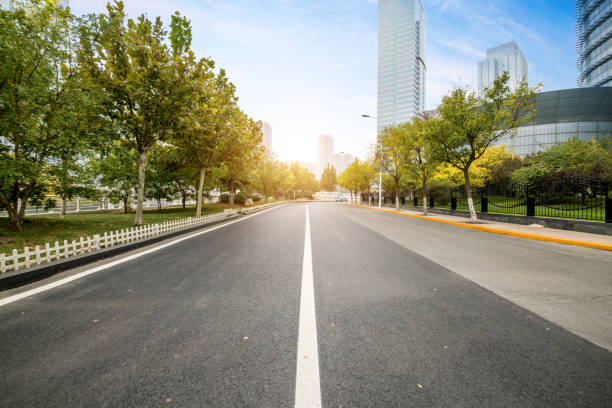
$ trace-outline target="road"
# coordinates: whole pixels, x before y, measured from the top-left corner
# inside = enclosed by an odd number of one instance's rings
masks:
[[[209,231],[47,290],[38,283],[41,292],[0,306],[0,407],[242,407],[293,407],[608,407],[612,405],[612,360],[608,301],[596,299],[600,292],[610,298],[612,257],[608,252],[500,236],[333,203],[288,204]],[[574,295],[572,302],[559,302],[568,291]],[[574,316],[571,311],[590,310],[588,316]],[[578,283],[575,291],[562,285]],[[549,297],[538,296],[546,288]]]

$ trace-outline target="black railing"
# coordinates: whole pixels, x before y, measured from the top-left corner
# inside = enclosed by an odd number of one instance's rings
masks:
[[[603,181],[581,178],[559,178],[551,181],[531,184],[516,183],[500,184],[490,184],[474,189],[473,198],[475,211],[485,213],[496,213],[543,217],[551,217],[605,222],[612,223],[612,200],[609,196],[609,184]],[[429,200],[429,207],[447,208],[454,210],[468,210],[468,203],[464,187],[448,189],[445,194],[438,191]],[[415,198],[413,205],[422,204],[422,199]]]

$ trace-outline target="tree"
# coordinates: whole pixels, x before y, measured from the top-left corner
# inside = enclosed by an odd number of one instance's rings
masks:
[[[274,186],[278,172],[278,162],[274,160],[270,154],[266,153],[262,153],[259,159],[256,167],[253,172],[253,176],[254,180],[253,185],[263,196],[265,204],[268,198],[274,191]]]
[[[320,186],[323,191],[335,191],[337,183],[336,169],[328,164],[324,170],[321,177]]]
[[[409,153],[405,145],[404,134],[399,127],[388,127],[383,129],[379,136],[379,142],[377,158],[377,164],[382,167],[385,171],[394,181],[395,199],[396,209],[399,209],[400,195],[400,184],[406,173],[406,166],[409,160]]]
[[[233,208],[234,200],[234,195],[238,187],[248,183],[248,171],[255,166],[263,151],[261,144],[262,137],[261,122],[256,122],[241,111],[236,106],[233,110],[230,121],[230,125],[225,134],[223,157],[223,162],[225,169],[225,180],[230,196],[229,205]]]
[[[188,21],[177,14],[173,15],[169,37],[159,16],[152,22],[143,14],[135,20],[127,19],[122,1],[107,5],[108,14],[101,14],[95,26],[83,32],[82,41],[87,50],[89,73],[107,99],[104,104],[107,114],[118,128],[125,144],[138,153],[138,174],[137,205],[134,225],[139,226],[142,222],[142,208],[144,196],[147,154],[158,141],[167,140],[171,131],[176,128],[192,93],[187,80],[192,58],[189,50],[191,41],[191,28]],[[167,44],[169,38],[171,45],[170,49]]]
[[[76,140],[61,131],[62,122],[79,114],[71,110],[88,100],[82,96],[87,88],[79,69],[80,44],[78,40],[79,22],[65,8],[43,0],[28,0],[13,11],[0,11],[0,61],[0,133],[4,140],[0,145],[0,205],[7,210],[12,228],[21,231],[27,204],[41,182],[51,160],[55,160],[64,152],[70,153]]]
[[[612,151],[610,147],[610,140],[599,141],[595,140],[583,141],[575,138],[554,146],[525,160],[525,167],[516,170],[512,176],[513,180],[525,183],[536,183],[560,177],[583,177],[612,182]]]
[[[292,184],[291,189],[293,192],[294,198],[304,197],[306,198],[310,197],[315,193],[319,186],[314,175],[305,168],[301,167],[297,162],[293,162],[290,167]]]
[[[449,164],[463,173],[470,214],[472,221],[477,221],[477,216],[474,207],[469,169],[475,161],[482,157],[488,148],[501,138],[507,135],[512,135],[516,128],[532,119],[535,110],[534,99],[539,87],[531,88],[523,82],[515,91],[511,91],[508,85],[509,77],[507,72],[494,81],[491,87],[486,90],[484,98],[479,97],[472,91],[467,88],[454,88],[449,95],[444,97],[440,106],[440,118],[433,120],[429,135],[433,148],[436,153],[436,158]]]
[[[399,130],[403,135],[403,139],[407,150],[408,162],[407,168],[410,175],[415,178],[422,188],[423,200],[423,214],[427,215],[428,184],[434,175],[438,172],[440,164],[429,138],[429,133],[431,124],[431,120],[428,116],[423,118],[415,118],[412,122],[408,122],[398,126]]]
[[[124,213],[128,213],[130,200],[136,190],[138,183],[137,162],[136,158],[137,154],[132,150],[123,145],[121,141],[116,141],[111,147],[108,152],[94,163],[94,167],[100,175],[99,183],[105,193],[111,202],[123,202]]]
[[[360,164],[359,159],[355,159],[355,161],[343,172],[342,172],[338,178],[338,184],[342,187],[349,190],[351,195],[351,201],[353,201],[353,195],[357,193],[362,185],[363,181],[362,177],[360,175]]]
[[[207,171],[221,165],[225,148],[224,143],[229,141],[226,137],[231,116],[236,107],[235,86],[229,82],[223,69],[215,76],[211,71],[214,67],[214,61],[204,59],[199,62],[197,69],[199,73],[194,76],[195,99],[184,121],[174,137],[175,142],[181,149],[186,157],[197,167],[198,175],[198,180],[196,198],[196,217],[201,215],[202,204],[206,175]]]

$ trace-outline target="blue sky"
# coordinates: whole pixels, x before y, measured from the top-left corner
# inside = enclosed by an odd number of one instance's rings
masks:
[[[273,130],[273,149],[282,160],[316,161],[316,137],[321,134],[334,135],[336,152],[345,151],[364,158],[376,135],[375,121],[361,118],[362,113],[376,114],[377,50],[377,0],[333,0],[317,1],[295,0],[124,0],[130,17],[145,13],[152,17],[159,15],[166,20],[176,9],[190,18],[193,26],[193,48],[198,56],[212,57],[219,67],[224,67],[237,87],[240,105],[251,117],[271,123]],[[573,88],[577,77],[573,10],[574,0],[423,0],[427,15],[427,79],[426,108],[435,108],[443,95],[456,85],[476,86],[477,62],[483,59],[487,48],[515,40],[529,62],[529,79],[532,84],[542,82],[545,90]],[[72,10],[77,14],[104,11],[105,1],[70,0]]]

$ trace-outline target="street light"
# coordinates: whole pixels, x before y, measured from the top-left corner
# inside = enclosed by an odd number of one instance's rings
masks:
[[[379,192],[378,207],[381,208],[382,206],[382,166],[379,166]],[[377,119],[377,118],[367,114],[360,115],[364,118]]]

